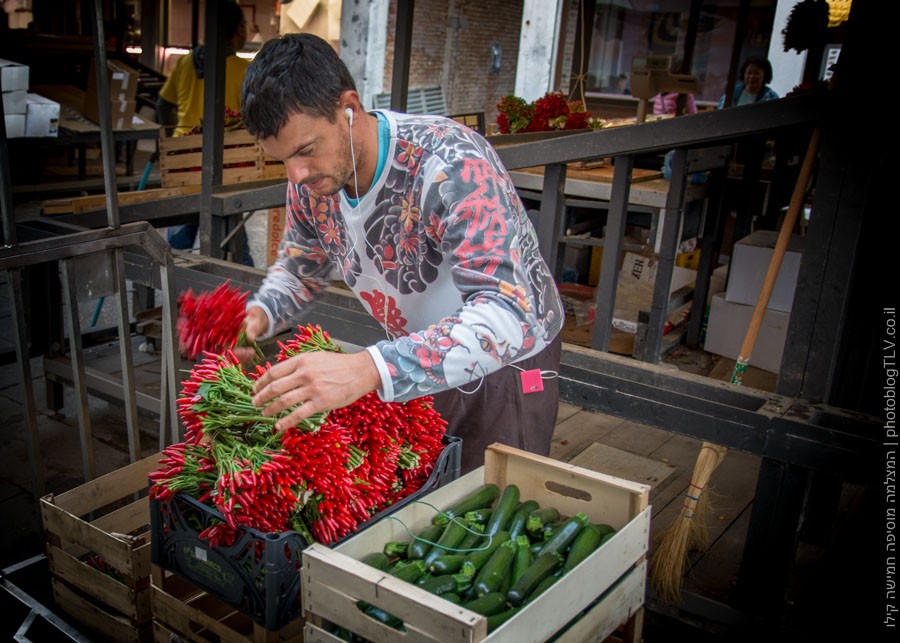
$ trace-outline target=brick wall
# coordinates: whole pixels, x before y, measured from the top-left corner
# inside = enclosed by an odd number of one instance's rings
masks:
[[[514,92],[519,35],[522,12],[522,0],[428,0],[415,3],[409,77],[409,88],[439,85],[443,87],[449,114],[484,111],[486,124],[495,123],[496,105],[502,97]],[[389,12],[384,91],[390,91],[393,63],[394,35],[396,24],[396,2],[392,0]],[[501,65],[498,73],[490,73],[492,43],[500,44],[501,52]]]

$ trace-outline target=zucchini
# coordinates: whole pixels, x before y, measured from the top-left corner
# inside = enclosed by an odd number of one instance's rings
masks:
[[[529,514],[540,507],[536,500],[527,500],[520,504],[514,513],[510,521],[507,531],[509,531],[511,539],[515,540],[518,535],[525,533],[525,528]]]
[[[489,535],[495,535],[498,531],[506,529],[519,502],[520,496],[520,491],[518,486],[514,484],[508,484],[503,491],[486,526],[485,533]]]
[[[468,533],[468,528],[462,519],[458,518],[453,518],[444,529],[443,533],[436,543],[429,551],[423,560],[427,568],[438,557],[451,551],[449,550],[455,550]]]
[[[511,577],[511,582],[514,583],[519,579],[524,572],[531,564],[533,560],[530,543],[526,535],[521,535],[516,538],[516,555],[513,564],[513,571]]]
[[[406,631],[403,621],[380,608],[370,605],[363,611],[366,615],[399,631]]]
[[[449,574],[459,572],[467,555],[460,553],[458,554],[444,554],[439,556],[432,561],[428,568],[429,572],[435,574]]]
[[[395,577],[410,583],[415,583],[425,572],[425,565],[423,561],[414,561],[392,572],[391,575]]]
[[[476,524],[483,525],[487,524],[490,519],[493,512],[492,508],[483,508],[474,510],[465,513],[464,520],[469,526]]]
[[[499,613],[507,607],[506,598],[501,592],[493,592],[467,602],[463,604],[465,608],[482,615],[487,616]]]
[[[607,524],[601,523],[594,523],[593,526],[600,531],[602,537],[606,535],[606,534],[615,532],[616,530],[611,526]]]
[[[594,525],[588,524],[581,529],[571,544],[568,554],[562,568],[561,573],[563,575],[567,573],[597,549],[604,536],[601,533]]]
[[[462,599],[460,595],[454,591],[446,592],[442,594],[439,594],[440,597],[453,603],[458,605],[462,603]]]
[[[491,506],[500,494],[499,486],[488,482],[446,510],[437,514],[432,520],[433,524],[440,525],[446,525],[452,517],[464,516],[466,512]]]
[[[387,556],[382,552],[372,552],[364,557],[361,561],[366,564],[382,571],[387,569],[389,561]]]
[[[539,556],[545,553],[551,553],[563,552],[569,546],[576,536],[589,522],[588,517],[583,512],[579,512],[574,516],[568,518],[560,528],[554,533],[550,539],[545,542],[540,552]]]
[[[474,592],[479,597],[499,590],[505,577],[509,574],[512,562],[515,557],[517,546],[514,541],[507,540],[498,547],[481,569],[475,579],[473,586]]]
[[[522,607],[512,607],[498,613],[487,616],[487,633],[489,634],[498,628],[518,612]]]
[[[409,545],[409,543],[397,541],[389,541],[384,544],[383,550],[383,554],[389,558],[406,558]]]
[[[508,602],[513,606],[520,606],[528,596],[540,582],[553,573],[562,562],[562,557],[554,551],[540,554],[507,593],[506,597]]]
[[[614,531],[604,535],[599,544],[599,546],[601,546],[607,543],[616,533],[615,531]]]
[[[509,540],[508,532],[501,531],[488,539],[483,548],[477,549],[468,553],[461,569],[465,573],[469,573],[474,577],[476,574],[492,555],[497,548],[504,542]]]
[[[417,583],[421,588],[433,594],[439,595],[445,593],[457,591],[457,582],[452,574],[444,574],[446,575],[434,576],[422,583]]]
[[[530,602],[535,599],[562,577],[560,575],[552,574],[545,577],[532,591],[526,598],[526,603]]]
[[[418,533],[410,544],[407,551],[407,558],[410,560],[416,560],[423,559],[428,552],[443,533],[444,527],[432,524],[427,526]]]
[[[458,554],[466,554],[485,545],[484,534],[484,525],[478,524],[473,524],[469,526],[469,531],[456,549]]]
[[[545,524],[560,521],[561,517],[558,510],[553,507],[543,507],[535,510],[530,513],[526,523],[526,530],[534,537],[539,538]]]

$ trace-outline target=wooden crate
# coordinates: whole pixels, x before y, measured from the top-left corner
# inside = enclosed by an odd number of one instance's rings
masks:
[[[487,450],[484,466],[424,496],[421,503],[412,503],[392,516],[331,549],[315,544],[303,551],[303,602],[310,638],[327,623],[339,625],[374,643],[408,641],[439,643],[517,642],[527,640],[545,640],[557,634],[564,641],[602,641],[625,624],[629,624],[631,641],[639,641],[646,575],[646,558],[650,529],[649,487],[567,464],[494,443]],[[615,536],[502,626],[488,636],[486,618],[359,562],[366,554],[380,550],[388,540],[408,540],[410,532],[417,533],[432,519],[436,508],[449,507],[488,481],[502,487],[512,483],[520,487],[521,499],[535,499],[543,506],[555,506],[565,516],[583,512],[594,522],[611,524],[617,531]],[[356,606],[357,601],[366,601],[402,619],[407,632],[399,632],[364,615]],[[328,641],[326,637],[306,639]]]
[[[77,197],[66,197],[46,200],[42,202],[42,215],[47,216],[94,211],[106,208],[106,198],[104,194]],[[119,205],[129,205],[148,202],[173,197],[200,192],[200,185],[186,185],[176,187],[160,188],[136,191],[122,192],[118,194]]]
[[[161,183],[164,188],[186,185],[200,185],[202,174],[202,133],[180,137],[160,138],[159,143],[161,178]],[[265,179],[265,165],[262,152],[255,140],[245,129],[224,132],[223,167],[222,184],[232,184]]]
[[[277,632],[267,631],[248,616],[175,574],[153,565],[151,590],[154,640],[158,643],[170,643],[173,639],[201,643],[302,643],[303,619],[298,619]]]
[[[159,466],[159,453],[96,479],[58,496],[50,494],[41,498],[41,512],[54,597],[60,608],[98,634],[115,641],[146,641],[151,639],[150,576],[150,520],[147,496],[148,473]],[[106,564],[115,574],[107,573],[88,563],[89,556]],[[144,496],[135,500],[136,493]]]

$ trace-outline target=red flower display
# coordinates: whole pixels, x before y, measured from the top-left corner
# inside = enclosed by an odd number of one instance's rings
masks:
[[[498,112],[497,123],[501,133],[532,132],[581,129],[591,127],[592,114],[585,109],[581,101],[568,101],[565,95],[560,92],[549,92],[532,103],[526,103],[522,98],[514,96],[506,96],[497,105]]]

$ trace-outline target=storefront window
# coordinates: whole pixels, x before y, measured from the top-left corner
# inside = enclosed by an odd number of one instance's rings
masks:
[[[683,55],[691,4],[690,0],[596,0],[596,4],[587,74],[587,90],[589,94],[628,94],[632,60],[636,56],[672,56],[676,61]],[[711,0],[702,4],[691,69],[682,71],[697,76],[703,89],[697,100],[717,101],[725,92],[733,43],[736,36],[740,0]],[[766,57],[771,36],[776,0],[755,0],[750,3],[741,36],[741,59],[755,55]]]

